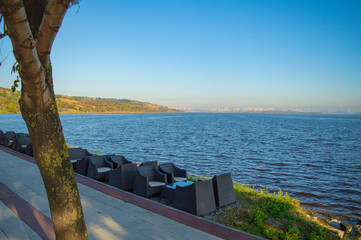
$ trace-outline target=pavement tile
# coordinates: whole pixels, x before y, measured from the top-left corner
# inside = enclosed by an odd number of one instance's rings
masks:
[[[90,224],[88,229],[89,239],[90,240],[97,240],[101,239],[112,240],[123,240],[142,239],[146,239],[142,235],[131,230],[127,228],[123,228],[122,231],[113,232],[108,229],[108,228],[91,224]]]
[[[10,239],[29,239],[33,240],[37,239],[41,239],[37,233],[36,233],[27,225],[14,214],[1,200],[0,203],[0,238],[1,240]]]

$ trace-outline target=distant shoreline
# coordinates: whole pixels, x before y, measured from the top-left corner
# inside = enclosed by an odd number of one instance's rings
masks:
[[[210,112],[204,111],[194,112],[181,111],[177,112],[59,112],[59,114],[75,114],[127,114],[131,114],[162,113],[180,113],[201,114],[245,114],[266,115],[273,115],[271,114],[278,115],[321,115],[328,116],[326,115],[337,116],[344,116],[342,115],[351,116],[361,116],[361,113],[337,113],[307,112]],[[6,113],[0,112],[0,115],[21,115],[21,113],[20,112],[12,113]]]
[[[147,102],[143,102],[135,100],[124,99],[104,98],[96,98],[76,96],[56,95],[56,100],[57,106],[59,113],[140,113],[163,112],[185,112],[182,111],[151,103]],[[13,114],[20,113],[19,101],[21,94],[20,90],[13,92],[9,89],[0,87],[0,114]]]
[[[325,111],[309,108],[304,109],[300,108],[285,109],[254,107],[236,107],[206,108],[178,108],[176,109],[165,106],[135,100],[107,98],[96,98],[76,96],[56,95],[56,99],[58,110],[60,114],[112,113],[162,113],[166,112],[191,113],[222,113],[245,114],[300,114],[319,115],[323,114],[338,115],[361,115],[361,113],[358,109],[346,111],[326,110]],[[9,89],[0,87],[0,114],[20,114],[19,100],[21,95],[20,91],[13,92]]]

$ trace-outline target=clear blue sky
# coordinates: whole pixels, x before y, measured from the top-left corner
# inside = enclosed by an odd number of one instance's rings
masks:
[[[266,0],[251,1],[233,0],[126,0],[120,1],[112,0],[104,2],[82,0],[79,6],[72,7],[68,12],[53,47],[52,57],[55,88],[56,93],[69,95],[134,99],[174,107],[189,107],[202,108],[222,106],[293,108],[328,108],[361,110],[361,0],[296,0],[292,1]],[[14,61],[8,39],[0,42],[1,50],[1,60],[11,53],[0,69],[0,86],[10,87],[14,78],[9,72]]]

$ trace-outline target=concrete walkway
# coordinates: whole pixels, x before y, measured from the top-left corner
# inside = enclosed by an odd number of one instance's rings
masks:
[[[82,176],[77,175],[78,184],[88,232],[89,239],[104,239],[108,240],[115,239],[257,239],[256,237],[216,224],[194,216],[120,190],[92,180]],[[38,169],[32,158],[1,146],[0,148],[0,240],[11,239],[55,239],[50,218],[50,212],[44,186]]]

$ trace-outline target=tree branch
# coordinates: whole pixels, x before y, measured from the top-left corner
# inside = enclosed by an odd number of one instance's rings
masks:
[[[40,61],[45,68],[50,64],[50,54],[53,43],[57,33],[62,23],[64,17],[69,6],[72,1],[70,0],[50,0],[47,5],[44,14],[39,30],[36,36],[37,41],[36,45],[37,51]]]
[[[24,85],[32,86],[32,88],[36,89],[40,89],[44,90],[45,75],[41,69],[41,64],[39,60],[35,46],[35,41],[32,34],[31,30],[23,4],[21,0],[0,0],[0,11],[4,18],[4,24],[6,24],[7,30],[8,35],[11,40],[13,48],[14,55],[19,65],[19,73],[22,80],[25,84]],[[35,78],[28,76],[38,76]]]

